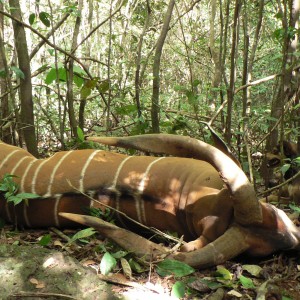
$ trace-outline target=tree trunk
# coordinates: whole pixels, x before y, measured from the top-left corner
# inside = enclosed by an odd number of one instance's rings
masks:
[[[214,72],[212,80],[209,102],[210,112],[214,112],[216,107],[216,104],[219,92],[218,91],[218,87],[219,89],[221,83],[222,73],[220,50],[215,45],[215,21],[217,0],[212,0],[211,3],[211,10],[210,25],[209,42],[209,46],[212,60],[214,68]],[[221,31],[220,33],[220,38],[223,33]]]
[[[31,76],[30,63],[25,32],[24,27],[13,20],[14,37],[15,45],[18,59],[19,69],[24,73],[24,78],[20,78],[20,83],[19,94],[21,106],[21,121],[22,131],[26,145],[28,151],[35,156],[38,156],[37,144],[35,132],[33,109],[32,90]],[[20,5],[18,0],[9,0],[10,7],[12,16],[22,21]]]
[[[271,113],[271,117],[278,120],[281,119],[281,131],[280,140],[282,141],[284,138],[283,126],[284,122],[284,105],[297,93],[298,87],[293,84],[295,77],[293,74],[292,67],[293,63],[298,59],[294,54],[296,50],[298,41],[296,36],[292,36],[289,32],[290,28],[295,28],[299,18],[299,0],[287,1],[289,0],[283,0],[283,7],[280,7],[280,12],[282,16],[283,39],[282,44],[282,62],[280,82],[277,94],[272,104]],[[274,122],[270,124],[270,134],[267,139],[266,146],[266,151],[270,151],[278,142],[279,131],[277,127],[274,127]],[[262,171],[266,184],[268,182],[271,172],[271,171],[264,168]]]
[[[4,29],[4,16],[0,14],[0,69],[5,71],[7,77],[0,77],[0,95],[4,95],[1,99],[1,110],[0,114],[1,120],[0,124],[1,128],[1,135],[0,137],[2,141],[8,143],[12,143],[10,131],[11,125],[8,125],[12,122],[9,118],[10,111],[9,106],[9,96],[8,92],[9,88],[8,81],[10,77],[9,71],[5,54],[3,35]],[[3,10],[3,4],[1,1],[0,5],[0,9]]]
[[[140,100],[141,76],[140,78],[141,61],[143,40],[147,30],[149,26],[151,11],[149,0],[147,0],[146,2],[147,8],[147,15],[145,21],[145,22],[142,33],[141,33],[138,45],[136,60],[135,84],[135,100],[137,108],[138,116],[139,120],[142,115],[142,112]]]
[[[175,0],[170,0],[166,14],[164,20],[163,26],[159,37],[157,43],[156,48],[153,65],[153,85],[151,110],[152,124],[152,132],[156,133],[160,133],[159,118],[159,110],[160,112],[159,103],[160,81],[160,63],[163,45],[168,31],[171,18],[173,9],[175,4]]]
[[[236,0],[235,2],[234,17],[233,23],[232,38],[232,42],[230,60],[231,58],[230,67],[230,80],[229,87],[227,91],[228,102],[227,107],[227,114],[225,132],[225,140],[229,146],[231,143],[231,138],[232,134],[231,133],[232,111],[234,96],[236,65],[236,52],[238,40],[238,25],[239,15],[241,4],[241,0]]]
[[[78,136],[77,131],[77,127],[78,123],[75,116],[74,101],[73,84],[74,70],[73,72],[74,60],[71,58],[69,58],[68,70],[67,89],[67,93],[66,98],[67,96],[68,109],[69,121],[70,123],[71,133],[76,139]],[[83,1],[81,0],[78,3],[78,10],[75,25],[73,38],[72,45],[72,52],[74,56],[73,49],[77,49],[77,39],[79,34],[79,30],[81,21],[81,17]]]

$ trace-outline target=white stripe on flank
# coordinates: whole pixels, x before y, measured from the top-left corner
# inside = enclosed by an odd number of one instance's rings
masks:
[[[140,183],[137,190],[138,190],[138,196],[137,194],[134,198],[135,200],[135,204],[138,220],[139,222],[146,225],[147,224],[146,219],[146,215],[145,210],[144,201],[141,197],[142,193],[143,194],[145,187],[146,181],[148,178],[149,173],[153,165],[166,157],[161,157],[151,162],[146,169],[146,170]]]
[[[152,166],[161,160],[165,158],[166,157],[161,157],[159,158],[158,158],[150,163],[146,169],[146,170],[140,183],[138,187],[138,191],[142,194],[145,188],[145,183],[148,178],[148,175]]]
[[[53,211],[54,217],[53,215],[54,219],[55,226],[59,228],[60,226],[59,218],[58,213],[58,209],[59,205],[62,195],[56,195],[55,199],[55,203]]]
[[[17,149],[11,152],[11,153],[6,156],[6,157],[2,162],[0,166],[0,170],[3,166],[11,157],[12,156],[16,153],[22,150],[19,149]]]
[[[111,186],[110,188],[109,186],[109,190],[116,191],[116,187],[118,178],[121,171],[124,165],[128,160],[132,158],[132,156],[129,156],[125,158],[120,164],[117,170]]]
[[[83,182],[85,175],[87,169],[90,163],[96,154],[102,151],[103,150],[95,150],[95,151],[91,153],[91,154],[87,160],[83,167],[80,175],[79,186],[79,190],[80,192],[84,192],[85,191],[84,188]]]
[[[39,161],[39,165],[35,171],[34,175],[33,176],[31,186],[31,192],[35,194],[36,194],[36,182],[39,172],[44,164],[52,158],[53,156],[52,157],[48,159],[44,159],[43,161]]]
[[[62,163],[73,151],[73,150],[71,151],[67,151],[60,159],[56,164],[51,174],[47,193],[42,197],[48,197],[52,196],[51,193],[52,187],[56,173],[56,172]]]
[[[11,171],[10,174],[14,175],[16,170],[23,161],[29,158],[33,158],[29,156],[25,156],[21,158],[14,167]]]
[[[24,192],[24,183],[28,173],[33,164],[33,163],[37,161],[35,158],[34,160],[29,163],[25,171],[22,175],[22,177],[20,185],[20,192]],[[28,192],[28,191],[29,190],[25,191]]]
[[[120,199],[121,193],[116,188],[119,175],[124,165],[127,161],[133,157],[134,156],[127,156],[120,164],[117,170],[111,186],[107,189],[115,193],[115,208],[118,212],[120,209]],[[126,228],[125,224],[123,222],[121,217],[119,213],[117,213],[117,217],[122,225]]]

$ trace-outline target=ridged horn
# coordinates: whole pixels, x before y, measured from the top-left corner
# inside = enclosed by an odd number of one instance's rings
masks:
[[[87,137],[87,140],[118,147],[129,148],[160,154],[165,154],[182,157],[188,157],[203,160],[214,166],[231,192],[233,197],[235,221],[239,224],[246,225],[258,224],[262,222],[262,213],[253,187],[242,170],[238,167],[236,163],[225,154],[216,148],[204,142],[189,137],[167,134],[147,134],[143,135],[126,137]]]
[[[186,253],[182,252],[173,256],[174,259],[179,260],[193,267],[202,269],[224,263],[226,261],[240,254],[249,249],[249,245],[246,241],[246,235],[241,228],[234,226],[229,228],[226,232],[214,241],[210,243],[201,249]]]
[[[132,232],[112,224],[96,217],[91,216],[68,213],[59,213],[59,215],[70,220],[81,224],[86,226],[95,228],[98,231],[104,236],[112,240],[117,244],[126,250],[134,253],[138,257],[144,260],[149,262],[169,253],[169,249],[160,245],[150,241]]]

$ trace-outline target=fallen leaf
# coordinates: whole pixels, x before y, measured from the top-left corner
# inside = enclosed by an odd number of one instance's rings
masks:
[[[58,263],[53,259],[55,258],[51,257],[49,258],[43,263],[43,267],[46,268],[53,267]]]
[[[60,240],[55,240],[53,244],[55,246],[61,247],[62,249],[63,245]]]
[[[89,260],[91,259],[87,260],[81,263],[83,266],[95,265],[98,263],[93,260]]]
[[[31,278],[29,279],[30,283],[37,285],[39,283],[37,279],[33,278]]]
[[[37,289],[41,289],[45,287],[45,283],[41,281],[42,282],[40,282],[35,286]]]
[[[259,276],[261,271],[262,271],[262,268],[260,266],[256,265],[243,265],[243,270],[245,270],[252,275],[256,277],[258,277]]]
[[[232,290],[228,292],[227,295],[233,296],[239,298],[243,297],[242,296],[242,294],[234,290]]]

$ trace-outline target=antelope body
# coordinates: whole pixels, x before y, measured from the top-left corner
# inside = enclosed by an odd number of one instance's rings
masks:
[[[158,135],[154,134],[124,138],[88,138],[91,140],[110,145],[172,155],[176,157],[129,156],[100,150],[80,150],[60,152],[47,159],[36,159],[27,152],[19,148],[0,143],[0,177],[9,174],[16,175],[21,192],[38,193],[42,198],[30,200],[28,205],[9,206],[2,198],[0,202],[0,215],[11,222],[22,223],[30,227],[53,226],[69,226],[74,225],[69,219],[89,226],[93,226],[106,235],[125,246],[130,240],[134,245],[138,239],[126,231],[121,231],[107,224],[102,223],[93,217],[78,215],[85,213],[85,208],[91,206],[101,208],[103,204],[114,207],[128,216],[148,226],[164,230],[176,231],[189,242],[182,247],[182,251],[171,256],[197,267],[205,267],[223,262],[245,251],[254,255],[267,255],[277,250],[299,248],[300,232],[282,211],[269,204],[262,204],[257,201],[254,190],[239,166],[225,154],[212,146],[191,138],[169,135]],[[166,250],[151,243],[149,249]],[[93,200],[81,193],[93,194]],[[120,223],[125,223],[126,219],[119,215]],[[142,239],[140,244],[147,243]],[[147,250],[139,248],[142,252]]]

